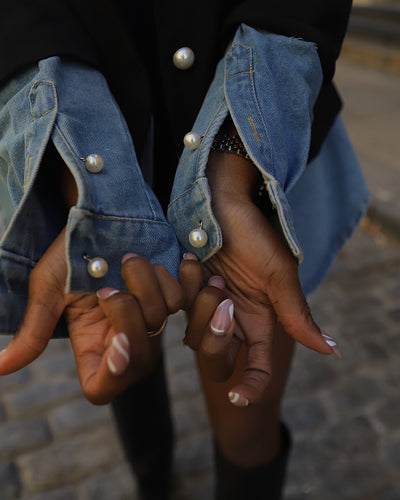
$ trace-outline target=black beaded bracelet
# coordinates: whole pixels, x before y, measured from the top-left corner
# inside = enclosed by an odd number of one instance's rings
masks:
[[[252,161],[245,148],[241,139],[239,135],[235,134],[233,135],[229,135],[225,133],[218,133],[215,137],[212,144],[211,149],[217,152],[226,152],[235,154],[247,160]]]

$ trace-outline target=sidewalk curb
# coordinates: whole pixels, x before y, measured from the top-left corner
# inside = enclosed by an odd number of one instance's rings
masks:
[[[368,208],[367,212],[367,216],[374,222],[375,222],[381,226],[383,232],[389,235],[398,239],[400,238],[400,214],[397,210],[393,210],[393,206],[379,202],[375,200],[371,200],[370,206]]]
[[[400,47],[376,41],[372,41],[355,35],[348,34],[344,41],[340,57],[348,61],[374,67],[379,70],[387,71],[396,74],[400,75]]]

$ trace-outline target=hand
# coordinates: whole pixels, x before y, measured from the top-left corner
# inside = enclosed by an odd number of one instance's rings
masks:
[[[146,330],[158,330],[169,314],[176,312],[183,303],[183,293],[180,286],[161,265],[155,265],[134,255],[127,255],[122,267],[122,274],[130,293],[124,293],[111,289],[100,290],[99,296],[86,294],[68,294],[64,292],[67,273],[64,230],[54,242],[31,273],[27,308],[18,332],[0,358],[0,374],[4,375],[15,371],[29,364],[44,351],[62,314],[67,322],[71,343],[75,356],[80,380],[84,394],[92,403],[101,404],[108,402],[131,383],[143,377],[152,370],[159,359],[161,336],[149,337]]]
[[[232,373],[238,350],[238,338],[247,344],[247,366],[240,383],[231,389],[230,398],[234,404],[242,406],[259,400],[267,385],[271,372],[270,354],[277,317],[285,329],[294,339],[308,347],[325,354],[338,353],[332,338],[325,337],[313,319],[299,282],[296,261],[278,234],[252,200],[251,194],[257,184],[257,170],[249,162],[231,154],[211,153],[207,169],[207,175],[211,188],[214,213],[221,227],[223,238],[223,247],[218,253],[206,262],[205,266],[210,274],[222,276],[226,284],[226,290],[222,291],[224,296],[232,300],[234,307],[234,321],[230,322],[225,310],[225,323],[224,342],[220,342],[218,347],[215,341],[211,350],[202,344],[203,335],[210,339],[212,312],[207,322],[197,324],[194,320],[189,324],[187,339],[189,345],[200,352],[208,361],[208,370],[216,380],[226,378]],[[220,368],[216,367],[215,359],[219,359]],[[210,311],[216,306],[216,299]]]

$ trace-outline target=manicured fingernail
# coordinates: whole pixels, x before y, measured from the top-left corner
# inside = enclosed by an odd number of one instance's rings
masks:
[[[134,253],[128,253],[124,255],[121,260],[121,264],[123,264],[128,260],[131,258],[138,257],[138,255]]]
[[[113,295],[120,293],[120,290],[109,287],[99,289],[96,293],[97,297],[102,300],[106,300],[107,299]]]
[[[183,260],[191,260],[198,261],[198,259],[196,255],[192,253],[184,253],[183,256]]]
[[[225,287],[225,282],[222,276],[211,276],[213,277],[209,278],[208,283],[209,286],[213,286],[220,289],[224,289]]]
[[[241,407],[245,407],[249,405],[249,401],[244,397],[238,393],[236,392],[229,392],[228,396],[231,403],[236,406]]]
[[[234,309],[233,303],[230,299],[226,299],[218,306],[211,321],[210,326],[211,331],[217,336],[223,336],[231,324],[233,319]]]
[[[340,359],[342,359],[342,356],[335,340],[330,336],[326,333],[322,331],[321,334],[325,341],[332,350],[335,355]]]
[[[120,375],[124,373],[129,364],[130,359],[129,354],[129,341],[127,337],[124,333],[119,333],[114,336],[110,347],[107,359],[108,368],[113,375]]]

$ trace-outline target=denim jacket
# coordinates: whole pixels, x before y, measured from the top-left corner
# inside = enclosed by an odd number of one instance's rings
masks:
[[[301,261],[302,252],[296,236],[287,195],[301,176],[307,164],[313,108],[322,80],[322,72],[316,48],[313,43],[255,30],[242,24],[216,71],[215,76],[193,128],[202,139],[197,150],[184,149],[176,174],[167,221],[156,198],[143,179],[130,135],[121,113],[100,73],[92,68],[51,57],[8,83],[0,92],[0,177],[7,186],[12,203],[11,218],[0,245],[0,333],[15,333],[26,304],[29,273],[58,233],[49,217],[51,209],[45,195],[38,196],[36,186],[41,161],[48,142],[52,141],[76,180],[79,196],[77,204],[69,210],[66,241],[68,266],[67,293],[91,293],[104,286],[125,288],[120,273],[121,257],[127,252],[134,252],[154,262],[164,264],[170,273],[176,278],[182,249],[196,253],[204,261],[217,252],[222,244],[221,232],[211,209],[211,197],[204,171],[213,138],[229,112],[252,160],[262,174],[270,200],[279,218],[283,234],[293,254]],[[88,273],[87,260],[102,256],[108,264],[108,271],[103,277],[94,278]],[[200,224],[208,236],[207,244],[200,248],[191,247],[188,234]],[[105,165],[99,173],[88,171],[86,158],[94,152],[102,157]]]

